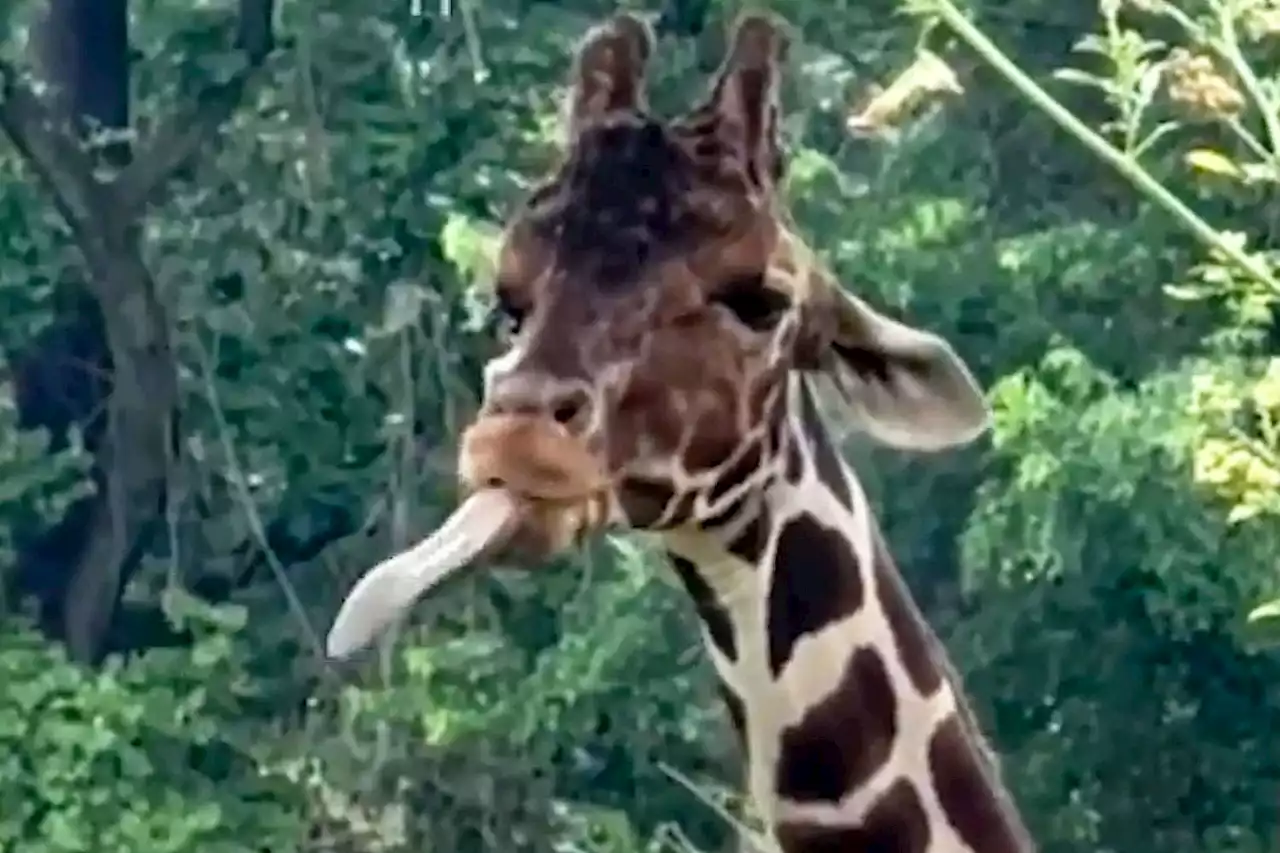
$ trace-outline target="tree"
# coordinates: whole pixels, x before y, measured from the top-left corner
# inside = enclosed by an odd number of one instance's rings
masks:
[[[18,390],[21,423],[63,433],[72,422],[85,431],[86,444],[96,457],[93,475],[97,493],[74,504],[59,523],[27,544],[20,556],[21,576],[43,594],[45,623],[82,662],[100,659],[123,588],[163,511],[175,440],[177,389],[169,322],[141,253],[139,234],[147,206],[196,154],[238,104],[244,89],[272,50],[272,0],[241,0],[237,42],[244,55],[244,67],[198,94],[192,106],[159,127],[135,149],[130,138],[128,0],[50,0],[33,39],[38,76],[51,94],[39,95],[30,76],[11,66],[0,67],[3,85],[0,125],[39,177],[70,230],[81,256],[83,282],[68,282],[69,304],[48,333],[19,361]],[[64,399],[67,388],[80,391]]]

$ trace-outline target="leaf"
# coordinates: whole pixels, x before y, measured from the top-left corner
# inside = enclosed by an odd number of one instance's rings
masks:
[[[1054,71],[1051,76],[1056,80],[1069,84],[1089,87],[1109,92],[1114,90],[1114,83],[1104,77],[1096,76],[1075,68],[1062,68]]]
[[[1280,624],[1280,598],[1277,598],[1256,607],[1248,614],[1247,619],[1248,623],[1258,623],[1268,621],[1274,621]]]
[[[439,237],[441,248],[446,259],[459,273],[462,277],[477,280],[492,277],[500,230],[494,224],[452,212],[441,230]]]
[[[1194,170],[1205,173],[1236,178],[1242,177],[1244,173],[1237,164],[1221,153],[1208,149],[1201,148],[1189,151],[1185,156],[1185,163]]]
[[[1248,638],[1251,645],[1262,648],[1272,648],[1280,646],[1280,597],[1259,605],[1249,612],[1245,619]]]
[[[1133,115],[1142,115],[1150,106],[1159,90],[1165,66],[1160,63],[1142,63],[1140,67],[1139,77],[1133,93],[1133,102],[1130,108]]]
[[[1255,502],[1237,504],[1231,508],[1227,515],[1226,522],[1230,527],[1252,519],[1256,517],[1262,513],[1264,507]]]
[[[1164,293],[1172,299],[1180,301],[1200,301],[1208,298],[1213,295],[1213,291],[1202,286],[1181,284],[1166,284],[1163,289]]]
[[[1244,182],[1249,185],[1254,185],[1262,183],[1280,183],[1280,174],[1274,165],[1267,163],[1249,163],[1241,167]]]

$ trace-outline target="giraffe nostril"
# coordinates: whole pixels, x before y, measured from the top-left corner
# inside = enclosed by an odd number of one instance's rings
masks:
[[[589,402],[588,395],[584,392],[576,392],[557,401],[551,411],[552,417],[560,424],[567,425],[581,417]]]
[[[557,422],[564,424],[573,420],[581,409],[580,405],[575,402],[562,402],[556,406],[553,412],[553,416]]]

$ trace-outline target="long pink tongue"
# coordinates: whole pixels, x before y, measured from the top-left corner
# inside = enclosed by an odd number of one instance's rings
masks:
[[[427,592],[460,569],[471,563],[487,548],[500,545],[514,533],[518,520],[518,507],[513,497],[504,489],[487,489],[472,493],[436,532],[413,547],[381,562],[365,573],[347,595],[327,636],[326,653],[330,658],[341,659],[365,647]]]

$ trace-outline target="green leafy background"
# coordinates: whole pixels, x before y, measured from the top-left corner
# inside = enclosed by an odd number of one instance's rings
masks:
[[[418,7],[406,0],[293,0],[278,10],[282,49],[211,148],[146,218],[145,255],[171,313],[181,388],[181,467],[162,535],[125,593],[187,633],[184,643],[155,645],[144,636],[97,668],[70,662],[11,599],[0,627],[0,846],[3,853],[526,851],[613,853],[729,849],[732,826],[718,808],[739,798],[739,762],[687,601],[642,543],[613,538],[534,572],[477,576],[426,603],[378,661],[336,671],[321,660],[319,640],[356,574],[440,521],[453,505],[452,447],[476,402],[494,229],[553,154],[554,120],[571,45],[613,3],[493,0]],[[773,3],[797,27],[784,128],[795,158],[788,188],[801,228],[851,288],[949,337],[978,373],[998,413],[992,438],[962,452],[918,458],[848,442],[909,580],[962,671],[1043,850],[1251,853],[1274,850],[1280,793],[1280,661],[1264,642],[1280,634],[1275,416],[1280,417],[1271,299],[938,29],[929,38],[963,78],[967,94],[907,123],[895,140],[851,138],[842,127],[851,103],[910,63],[920,25],[890,2]],[[1204,53],[1225,16],[1267,12],[1187,3],[1175,9],[1199,30],[1149,9],[1015,0],[974,5],[973,20],[1035,79],[1120,147],[1170,122],[1140,159],[1171,190],[1266,261],[1277,240],[1274,164],[1224,128],[1179,117],[1160,87],[1136,108],[1142,77],[1177,44]],[[0,147],[0,351],[19,352],[53,318],[55,282],[78,262],[48,197],[15,149]],[[140,120],[165,113],[233,59],[219,29],[234,3],[134,0],[135,91]],[[0,382],[0,571],[7,571],[24,529],[58,515],[89,487],[79,441],[51,455],[43,432],[18,430],[12,385]],[[653,84],[656,107],[673,111],[701,92],[737,5],[712,1],[702,34],[664,36]],[[1241,47],[1270,99],[1278,92],[1273,38],[1265,31]],[[191,591],[212,577],[235,587],[228,599],[211,604]],[[289,545],[320,536],[325,547],[301,559]],[[11,49],[33,4],[11,10]],[[1257,134],[1263,101],[1237,119]]]

